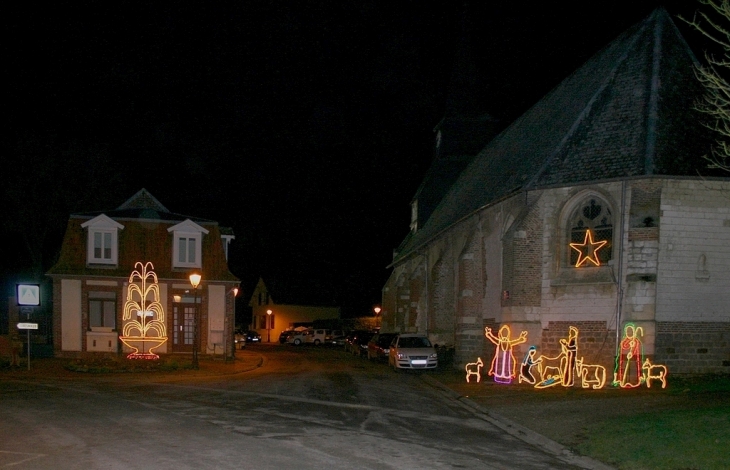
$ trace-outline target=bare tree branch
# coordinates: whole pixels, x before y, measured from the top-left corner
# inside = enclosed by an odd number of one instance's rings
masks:
[[[696,103],[695,108],[710,118],[704,125],[716,133],[716,140],[709,155],[702,156],[708,163],[708,168],[730,172],[730,85],[722,72],[730,73],[730,29],[724,25],[730,25],[730,0],[697,0],[702,4],[710,8],[708,13],[698,11],[691,21],[680,17],[679,18],[713,42],[721,47],[723,51],[722,58],[718,59],[706,52],[705,57],[707,65],[697,67],[695,74],[706,90],[705,97]]]

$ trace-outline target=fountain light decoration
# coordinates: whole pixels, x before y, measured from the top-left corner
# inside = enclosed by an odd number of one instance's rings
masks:
[[[123,333],[119,340],[134,351],[127,356],[128,359],[160,359],[154,351],[167,341],[165,322],[165,314],[160,299],[158,280],[151,262],[144,264],[137,262],[134,271],[130,274],[127,290],[127,299],[124,306],[123,317],[124,322]]]

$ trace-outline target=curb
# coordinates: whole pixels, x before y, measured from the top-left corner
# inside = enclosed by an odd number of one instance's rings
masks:
[[[433,387],[438,389],[463,406],[478,414],[483,419],[511,435],[531,445],[538,447],[546,452],[559,458],[569,464],[589,470],[615,470],[613,467],[586,456],[577,455],[563,445],[509,419],[486,409],[469,398],[461,395],[436,379],[423,374],[422,379]]]

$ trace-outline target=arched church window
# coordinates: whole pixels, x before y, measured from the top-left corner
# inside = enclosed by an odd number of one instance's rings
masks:
[[[581,204],[577,205],[568,221],[569,235],[569,264],[574,267],[597,266],[607,263],[612,258],[613,218],[609,205],[599,198],[592,196],[585,199]]]

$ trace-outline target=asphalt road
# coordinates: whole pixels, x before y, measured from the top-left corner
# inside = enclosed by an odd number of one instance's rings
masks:
[[[250,469],[481,469],[561,469],[581,467],[512,436],[425,379],[421,373],[395,373],[383,364],[375,364],[332,349],[255,345],[264,358],[261,368],[235,375],[196,378],[171,376],[152,380],[143,375],[80,375],[79,380],[61,380],[51,377],[0,380],[0,468],[25,469]]]

